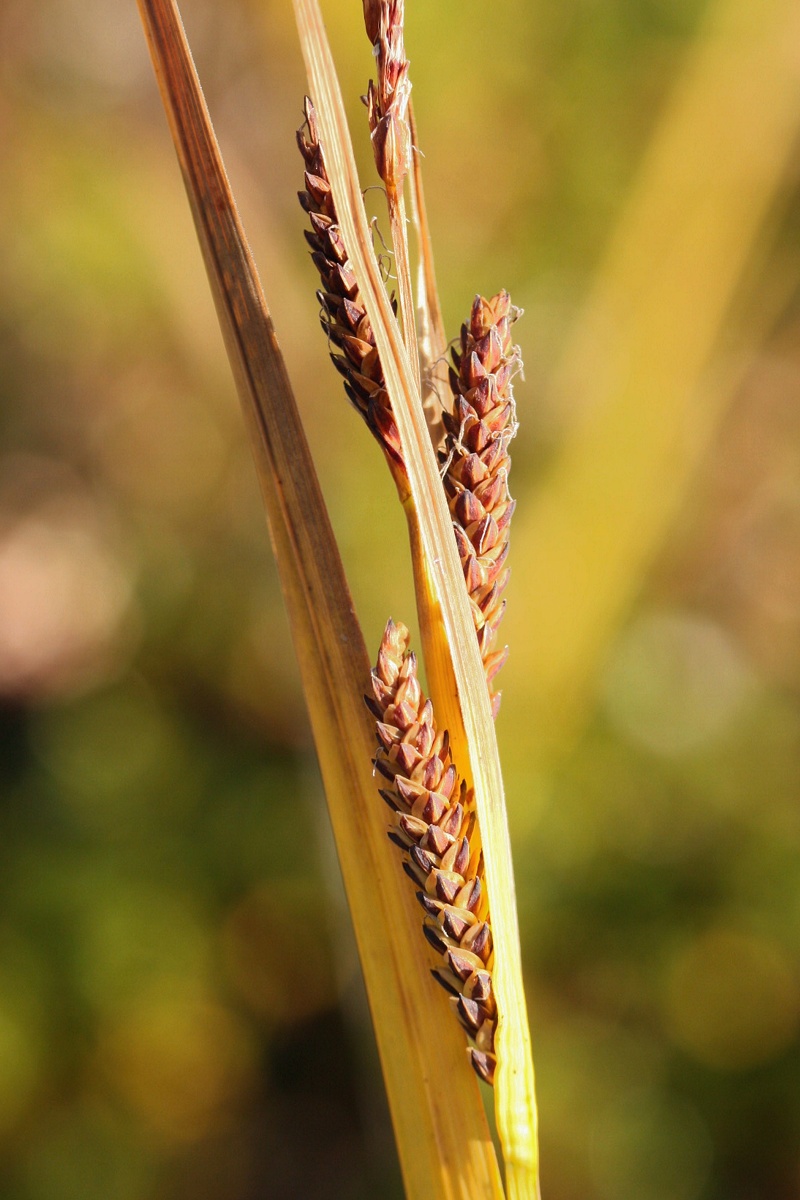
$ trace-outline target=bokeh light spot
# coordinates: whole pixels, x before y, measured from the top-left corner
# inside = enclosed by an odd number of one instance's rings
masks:
[[[328,929],[319,904],[303,885],[287,880],[280,884],[262,884],[253,889],[231,911],[222,931],[223,951],[232,980],[242,996],[252,1008],[266,1018],[279,1023],[301,1021],[336,1003],[336,992],[328,947]]]
[[[667,1017],[673,1040],[697,1060],[713,1068],[725,1070],[744,1069],[768,1061],[786,1049],[797,1033],[800,1004],[797,976],[787,955],[776,945],[755,935],[717,928],[701,935],[687,946],[673,962],[666,990]]]
[[[21,1173],[25,1189],[25,1200],[139,1200],[152,1194],[152,1166],[146,1149],[131,1138],[130,1130],[125,1128],[106,1111],[91,1103],[82,1103],[73,1108],[54,1112],[40,1124],[28,1146]]]
[[[39,1083],[40,1071],[40,1045],[34,1031],[14,1012],[4,1006],[2,997],[0,997],[0,1135],[12,1128],[31,1100]]]
[[[180,977],[186,985],[203,986],[211,975],[209,936],[192,896],[144,881],[130,882],[116,878],[107,878],[105,888],[99,887],[81,914],[76,941],[76,972],[80,989],[95,1011],[104,1016],[112,1015],[131,997],[149,991],[158,979]]]
[[[685,613],[649,613],[639,619],[621,636],[605,674],[602,693],[606,710],[613,723],[632,740],[664,755],[688,752],[723,734],[741,709],[752,687],[750,674],[729,639],[717,624]]]
[[[168,1141],[177,1143],[196,1140],[228,1123],[236,1103],[249,1088],[255,1068],[254,1048],[244,1026],[232,1013],[210,997],[164,981],[111,1022],[101,1036],[101,1060],[111,1084],[150,1129]]]
[[[87,502],[65,496],[25,515],[0,512],[0,693],[43,695],[59,694],[79,688],[118,669],[121,652],[126,649],[120,636],[131,599],[131,579],[102,537],[95,512]],[[12,468],[3,460],[0,471]]]
[[[195,519],[219,488],[227,454],[225,434],[210,405],[200,396],[186,393],[172,378],[161,378],[152,370],[134,372],[119,383],[102,420],[98,422],[94,432],[98,454],[114,486],[136,506],[153,507],[164,517]],[[169,405],[162,402],[165,394],[170,395]]]
[[[162,820],[184,812],[186,805],[196,801],[201,782],[180,730],[149,690],[130,680],[124,687],[95,694],[71,706],[41,714],[32,726],[32,741],[38,757],[59,785],[61,800],[85,826],[124,835],[130,833],[131,825],[144,827],[154,816]]]
[[[710,1167],[712,1155],[709,1134],[697,1111],[679,1098],[664,1092],[637,1090],[599,1109],[592,1129],[590,1153],[592,1172],[599,1196],[606,1200],[696,1200],[701,1195]]]

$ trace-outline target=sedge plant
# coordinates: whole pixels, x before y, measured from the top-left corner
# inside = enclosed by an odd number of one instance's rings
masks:
[[[520,360],[510,332],[517,314],[507,293],[474,299],[447,369],[446,344],[428,231],[403,32],[404,0],[363,0],[363,17],[377,76],[368,84],[366,128],[386,195],[398,294],[389,296],[372,244],[339,85],[317,0],[293,0],[310,93],[298,141],[304,166],[301,202],[308,215],[307,237],[319,279],[322,323],[347,394],[373,432],[388,463],[407,519],[428,696],[423,695],[406,626],[390,620],[371,667],[267,305],[229,186],[174,0],[138,0],[247,425],[297,654],[371,1010],[407,1194],[416,1200],[475,1200],[486,1197],[532,1200],[539,1195],[536,1105],[508,829],[494,723],[499,701],[493,682],[506,654],[495,642],[503,611],[513,501],[508,491],[509,443],[517,427],[512,385]],[[489,1131],[480,1088],[492,1086],[501,1162]],[[412,281],[406,200],[418,235],[419,263]]]

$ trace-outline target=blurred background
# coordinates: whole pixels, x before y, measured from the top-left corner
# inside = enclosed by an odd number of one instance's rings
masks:
[[[541,1110],[544,1195],[550,1200],[783,1200],[800,1197],[800,257],[798,8],[788,0],[511,0],[490,9],[474,0],[409,1],[407,38],[446,325],[455,336],[475,294],[507,288],[526,313],[516,329],[525,361],[511,489],[518,500],[505,635],[512,647],[498,729],[505,761]],[[5,1200],[226,1200],[400,1197],[401,1187],[335,858],[249,450],[133,0],[6,0],[0,9],[0,788],[0,1196]],[[303,413],[369,647],[375,648],[388,614],[413,624],[413,599],[403,523],[384,464],[328,364],[295,194],[302,181],[294,140],[305,86],[289,0],[184,0],[184,19]],[[375,182],[360,103],[372,65],[357,0],[325,3],[367,185]]]

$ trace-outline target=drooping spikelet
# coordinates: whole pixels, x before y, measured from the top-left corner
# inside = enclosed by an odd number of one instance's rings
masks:
[[[453,395],[452,411],[444,413],[446,436],[441,455],[444,482],[485,671],[495,717],[499,708],[500,693],[492,693],[491,682],[507,657],[507,649],[493,650],[494,639],[506,605],[502,597],[510,573],[505,565],[508,549],[509,527],[515,504],[508,493],[509,443],[517,430],[512,380],[520,365],[519,349],[511,342],[511,326],[519,314],[505,290],[488,300],[477,295],[468,322],[462,326],[459,349],[454,349],[449,381]]]
[[[305,124],[297,133],[297,141],[306,166],[303,191],[298,193],[301,205],[309,215],[311,229],[304,232],[323,286],[316,294],[321,306],[321,325],[338,353],[331,352],[331,359],[343,377],[346,393],[387,454],[396,479],[405,475],[400,448],[400,440],[386,390],[383,371],[374,336],[339,227],[319,135],[315,109],[307,97],[304,104]]]
[[[424,697],[417,676],[416,656],[408,650],[409,634],[405,626],[388,621],[375,668],[371,674],[373,698],[366,701],[376,717],[379,746],[373,765],[387,783],[380,793],[395,815],[389,837],[404,851],[403,868],[420,889],[416,894],[426,913],[422,931],[444,962],[433,974],[452,996],[456,1012],[474,1046],[470,1048],[471,1063],[480,1077],[492,1084],[496,1062],[493,1051],[496,1015],[491,976],[492,937],[485,895],[481,886],[482,856],[476,846],[475,815],[471,796],[452,763],[447,732],[438,732],[431,702]]]

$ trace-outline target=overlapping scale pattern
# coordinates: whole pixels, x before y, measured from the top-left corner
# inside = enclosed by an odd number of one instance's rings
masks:
[[[399,468],[404,475],[399,436],[386,390],[383,371],[371,326],[340,231],[319,136],[316,114],[312,102],[306,97],[304,109],[306,122],[297,134],[298,146],[305,162],[304,190],[298,193],[301,205],[309,215],[310,229],[304,232],[322,285],[317,295],[321,308],[321,324],[335,350],[331,352],[331,359],[344,380],[344,386],[348,396],[384,449],[395,471]]]
[[[375,716],[379,747],[373,764],[385,783],[380,793],[395,815],[389,837],[403,852],[403,868],[418,887],[417,896],[426,914],[422,931],[443,961],[432,973],[453,997],[453,1007],[473,1044],[470,1049],[471,1063],[480,1077],[492,1084],[495,1070],[494,1041],[496,1010],[491,981],[492,936],[485,894],[481,883],[482,859],[471,796],[452,762],[447,731],[438,732],[431,702],[425,698],[418,679],[416,657],[409,649],[409,634],[405,626],[388,621],[372,676],[372,697],[366,700]]]
[[[510,467],[509,444],[517,429],[512,381],[521,366],[519,351],[512,343],[511,328],[519,313],[504,290],[488,300],[477,295],[469,319],[462,327],[459,347],[454,349],[450,380],[453,402],[451,410],[444,413],[446,439],[440,455],[445,486],[480,649],[495,717],[499,708],[500,694],[492,692],[492,681],[507,657],[507,648],[496,650],[493,643],[506,606],[502,596],[510,575],[506,563],[509,545],[509,528],[515,505],[507,487]]]

